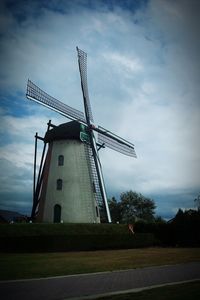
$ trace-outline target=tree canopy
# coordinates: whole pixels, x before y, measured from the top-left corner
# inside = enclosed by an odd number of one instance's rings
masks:
[[[196,205],[198,210],[200,211],[200,193],[195,200],[194,198],[194,201]]]
[[[149,222],[153,221],[155,212],[154,211],[156,207],[154,201],[151,199],[146,197],[139,193],[130,190],[130,191],[122,193],[120,196],[120,201],[118,202],[113,196],[109,202],[109,206],[113,223],[119,222],[122,223],[133,223],[138,220],[141,220]]]

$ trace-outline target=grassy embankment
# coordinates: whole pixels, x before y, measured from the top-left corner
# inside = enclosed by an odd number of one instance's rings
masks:
[[[200,261],[200,248],[144,248],[142,249],[112,250],[96,251],[67,252],[55,253],[8,253],[10,254],[2,253],[0,255],[0,280],[11,279],[32,278],[73,274],[95,272],[119,270],[134,268],[138,268],[151,266],[171,264],[184,263],[194,261]]]

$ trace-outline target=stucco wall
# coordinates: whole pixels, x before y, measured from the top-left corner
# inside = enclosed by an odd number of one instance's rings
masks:
[[[52,153],[46,193],[43,220],[45,222],[53,222],[54,216],[54,208],[55,204],[59,204],[61,207],[61,218],[64,222],[81,223],[92,223],[101,222],[96,212],[96,204],[93,191],[92,184],[89,173],[88,163],[86,159],[84,144],[77,140],[61,140],[53,142]],[[58,166],[58,155],[64,155],[64,166]],[[63,182],[62,186],[62,190],[57,190],[57,179],[62,179]]]

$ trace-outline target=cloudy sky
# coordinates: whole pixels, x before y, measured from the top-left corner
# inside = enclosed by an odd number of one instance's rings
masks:
[[[88,80],[90,97],[95,123],[112,131],[135,144],[137,159],[130,158],[108,149],[101,150],[100,154],[108,196],[119,199],[120,193],[130,190],[134,190],[154,199],[157,206],[156,214],[168,219],[173,217],[178,208],[188,209],[194,207],[194,200],[200,191],[200,140],[199,136],[200,120],[199,82],[200,74],[200,42],[199,34],[200,2],[196,0],[110,0],[88,1],[90,0],[59,1],[53,0],[23,1],[3,0],[0,5],[0,91],[0,208],[13,210],[29,214],[31,209],[33,166],[34,140],[35,131],[43,135],[49,118],[56,125],[66,122],[67,119],[25,98],[27,78],[29,78],[47,92],[56,98],[73,107],[83,111],[83,106],[77,60],[76,45],[88,53]]]

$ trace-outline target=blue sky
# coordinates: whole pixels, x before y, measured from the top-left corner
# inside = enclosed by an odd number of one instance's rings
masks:
[[[43,89],[56,98],[73,107],[83,111],[83,107],[75,46],[79,46],[88,53],[88,80],[90,97],[95,123],[112,131],[135,144],[138,159],[127,157],[108,149],[101,150],[100,154],[108,196],[119,198],[121,192],[134,190],[154,199],[157,206],[156,213],[166,218],[172,218],[179,208],[187,209],[194,207],[194,199],[200,191],[199,177],[200,163],[200,143],[199,139],[200,117],[199,86],[200,70],[199,20],[200,2],[185,0],[180,1],[162,0],[136,1],[132,0],[116,1],[56,1],[49,1],[1,1],[0,8],[0,85],[1,89],[0,96],[1,135],[0,142],[0,208],[14,210],[24,213],[30,213],[32,192],[34,137],[35,132],[43,135],[49,118],[55,124],[65,123],[67,119],[30,101],[25,98],[27,78],[29,78]]]

